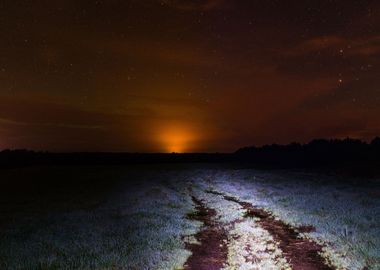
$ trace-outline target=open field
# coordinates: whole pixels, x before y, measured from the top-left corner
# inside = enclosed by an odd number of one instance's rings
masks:
[[[178,165],[139,165],[123,167],[33,167],[0,171],[1,190],[0,195],[0,269],[333,269],[380,269],[380,179],[352,178],[301,171],[238,169],[220,165]],[[205,268],[206,263],[212,268]]]

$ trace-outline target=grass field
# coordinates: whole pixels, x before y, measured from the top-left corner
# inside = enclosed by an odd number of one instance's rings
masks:
[[[0,269],[184,269],[191,254],[187,244],[198,242],[195,236],[203,228],[202,222],[188,218],[195,213],[194,198],[198,198],[207,207],[216,211],[215,219],[221,224],[228,240],[227,246],[228,256],[223,264],[223,269],[297,269],[286,258],[282,248],[273,235],[261,226],[258,218],[244,218],[245,210],[235,202],[223,199],[217,192],[236,198],[266,211],[282,222],[296,229],[306,225],[312,230],[298,233],[300,238],[309,239],[323,246],[321,254],[326,264],[337,269],[380,269],[380,180],[353,178],[307,172],[236,169],[219,166],[183,165],[143,165],[124,167],[38,167],[2,170],[0,176],[2,188],[0,194]],[[215,195],[207,191],[216,191]]]

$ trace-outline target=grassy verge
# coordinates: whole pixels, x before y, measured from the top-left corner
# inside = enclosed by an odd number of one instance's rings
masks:
[[[0,237],[0,269],[173,269],[181,267],[190,253],[184,249],[181,235],[194,233],[198,226],[184,218],[192,208],[191,200],[184,191],[185,186],[178,183],[181,178],[178,173],[167,173],[159,169],[143,170],[132,168],[29,168],[16,172],[3,172],[8,178],[2,178],[3,182],[11,180],[27,185],[29,180],[40,187],[35,188],[29,187],[25,191],[21,185],[18,196],[2,197],[2,217]],[[18,190],[13,186],[13,192]]]

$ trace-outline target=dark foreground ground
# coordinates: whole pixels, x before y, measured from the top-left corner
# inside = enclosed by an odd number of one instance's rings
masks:
[[[378,269],[380,265],[380,183],[377,177],[349,176],[330,171],[319,172],[315,170],[254,169],[235,164],[206,163],[177,164],[141,164],[118,166],[35,166],[1,169],[0,174],[0,269],[223,269],[320,269]],[[301,254],[309,249],[309,259]]]

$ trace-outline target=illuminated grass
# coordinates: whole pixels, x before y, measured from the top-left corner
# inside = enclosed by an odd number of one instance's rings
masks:
[[[205,169],[167,169],[163,167],[154,168],[114,169],[87,172],[81,167],[67,178],[98,177],[106,180],[119,178],[120,182],[113,190],[104,192],[104,196],[95,196],[78,200],[67,196],[55,203],[55,195],[42,205],[46,210],[27,205],[31,204],[26,198],[22,210],[2,215],[0,221],[0,269],[173,269],[180,269],[191,253],[185,249],[184,242],[196,242],[193,236],[202,224],[185,218],[195,210],[190,195],[196,196],[217,211],[218,220],[227,226],[229,238],[228,248],[229,252],[226,269],[287,269],[287,264],[281,255],[281,251],[268,233],[257,225],[254,219],[246,219],[239,223],[233,222],[244,218],[244,212],[239,205],[204,191],[216,190],[226,193],[266,209],[291,226],[310,225],[317,230],[303,235],[323,244],[327,244],[323,255],[339,269],[359,270],[366,266],[370,269],[380,269],[380,209],[379,182],[373,180],[361,185],[339,181],[333,176],[294,173],[283,171],[277,173],[251,170]],[[67,179],[59,170],[48,178]],[[36,175],[45,173],[35,171]]]
[[[149,178],[149,173],[142,173],[138,176],[142,178],[135,186],[129,184],[108,196],[107,200],[94,209],[84,210],[78,204],[76,209],[38,214],[28,211],[21,216],[15,216],[13,222],[7,224],[0,233],[0,269],[132,269],[171,269],[180,268],[190,254],[185,248],[181,236],[194,234],[199,225],[189,221],[185,217],[187,212],[192,210],[191,200],[185,193],[186,186],[180,185],[175,186],[177,178],[166,179],[177,175],[171,175],[159,172],[155,175],[159,177],[154,180]]]
[[[250,170],[231,173],[220,173],[215,179],[215,186],[222,191],[233,194],[264,208],[272,212],[282,220],[293,226],[306,225],[313,225],[317,232],[305,233],[305,236],[313,239],[318,242],[327,244],[324,254],[329,261],[340,269],[361,269],[366,266],[370,269],[380,269],[380,202],[379,198],[368,196],[374,188],[379,190],[379,183],[374,180],[362,185],[355,185],[347,180],[336,181],[334,177],[313,174],[305,175],[286,172],[273,173]]]

